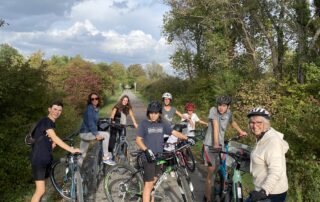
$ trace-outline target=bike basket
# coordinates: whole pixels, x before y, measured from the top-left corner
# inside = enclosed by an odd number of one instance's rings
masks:
[[[250,156],[252,149],[250,146],[237,142],[233,141],[230,141],[229,144],[228,152],[237,154],[243,157],[249,159],[247,160],[241,160],[240,165],[240,170],[246,172],[250,172]],[[231,166],[235,161],[232,157],[228,156],[226,164],[228,165],[226,166]]]

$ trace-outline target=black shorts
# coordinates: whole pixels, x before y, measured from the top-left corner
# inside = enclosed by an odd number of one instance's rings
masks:
[[[156,165],[155,161],[154,163],[149,163],[146,161],[143,162],[144,174],[144,182],[150,182],[154,180],[154,177],[159,176],[157,175],[161,173],[161,169],[160,165]]]
[[[32,169],[33,179],[36,181],[40,180],[44,180],[49,177],[51,168],[51,164],[47,164],[49,165],[32,165]]]

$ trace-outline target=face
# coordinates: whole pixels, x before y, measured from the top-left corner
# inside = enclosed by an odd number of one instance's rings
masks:
[[[99,102],[99,98],[96,94],[92,94],[91,97],[91,102],[93,106],[97,106]]]
[[[167,98],[164,98],[164,104],[166,105],[170,105],[171,99]]]
[[[54,121],[61,115],[62,111],[62,106],[54,105],[53,106],[48,108],[49,114],[49,118]]]
[[[192,116],[193,110],[187,110],[187,112],[190,116],[191,114]]]
[[[149,113],[149,119],[153,122],[157,121],[160,115],[160,113],[158,112],[153,112]]]
[[[264,132],[266,128],[265,127],[265,123],[263,119],[263,117],[259,116],[254,116],[250,118],[249,125],[250,129],[255,136],[260,136],[262,132]]]
[[[122,105],[127,105],[129,101],[127,97],[124,97],[122,101]]]
[[[222,105],[218,105],[218,111],[221,115],[222,114],[226,113],[229,107],[227,104],[220,104]]]

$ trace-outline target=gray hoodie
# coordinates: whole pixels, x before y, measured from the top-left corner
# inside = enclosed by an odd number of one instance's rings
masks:
[[[250,171],[253,176],[253,181],[256,191],[263,189],[266,191],[267,195],[272,194],[280,194],[286,192],[288,189],[288,181],[286,171],[286,164],[285,153],[288,151],[289,147],[288,143],[283,139],[283,134],[279,132],[272,128],[264,134],[264,135],[256,144],[251,154]]]

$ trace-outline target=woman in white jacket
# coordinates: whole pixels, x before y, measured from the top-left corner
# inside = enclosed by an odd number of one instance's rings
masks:
[[[253,181],[255,190],[251,192],[248,201],[257,201],[269,198],[273,202],[281,202],[285,201],[288,188],[288,181],[286,171],[286,164],[285,153],[288,151],[289,147],[287,142],[283,140],[283,134],[277,131],[270,126],[270,113],[263,108],[258,107],[251,110],[248,114],[250,131],[256,136],[257,141],[251,154],[250,171],[253,176]]]

